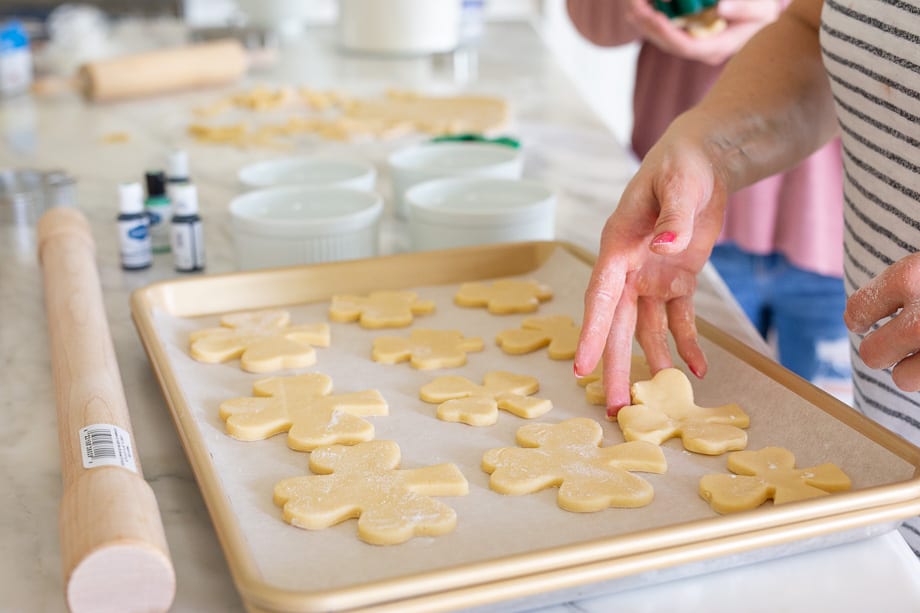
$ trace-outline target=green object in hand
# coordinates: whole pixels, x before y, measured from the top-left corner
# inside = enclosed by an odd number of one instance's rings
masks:
[[[480,134],[472,133],[461,133],[463,134],[446,135],[433,138],[430,142],[484,142],[497,144],[507,146],[515,149],[520,148],[520,142],[513,138],[505,136],[501,137],[491,138],[486,137]]]
[[[653,4],[655,9],[663,13],[670,18],[692,15],[707,9],[713,7],[717,4],[717,0],[653,0]]]

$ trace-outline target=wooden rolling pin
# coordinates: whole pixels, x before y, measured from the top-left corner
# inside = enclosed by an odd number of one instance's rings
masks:
[[[175,576],[155,495],[141,473],[122,383],[105,314],[92,237],[86,218],[76,209],[58,208],[45,212],[38,224],[39,255],[42,267],[56,399],[63,486],[59,525],[67,604],[74,613],[167,611],[175,596]]]
[[[40,95],[52,95],[75,89],[91,102],[105,102],[158,95],[191,89],[231,84],[241,78],[252,64],[269,64],[275,59],[271,52],[247,52],[236,38],[133,54],[108,59],[89,62],[81,66],[73,78],[47,77],[37,80],[33,86],[33,93]]]

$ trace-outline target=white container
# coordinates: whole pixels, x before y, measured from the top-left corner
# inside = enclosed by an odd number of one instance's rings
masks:
[[[250,188],[259,188],[286,185],[298,185],[308,187],[347,187],[368,191],[373,191],[376,178],[376,169],[372,164],[356,159],[302,156],[265,160],[245,166],[237,174],[241,183]]]
[[[408,189],[417,184],[437,178],[469,175],[474,176],[516,179],[521,177],[523,169],[523,156],[520,150],[499,144],[476,142],[429,142],[408,147],[392,153],[387,160],[397,215],[405,217],[407,213],[405,194]]]
[[[340,0],[340,13],[339,18],[340,40],[343,47],[350,50],[371,53],[395,55],[416,55],[452,51],[458,46],[460,29],[460,0]]]
[[[284,186],[252,191],[235,198],[229,205],[238,265],[242,270],[369,257],[377,255],[379,221],[383,208],[382,198],[376,193],[341,187],[319,187]]]
[[[550,189],[534,181],[473,177],[454,177],[434,180],[417,185],[406,193],[409,215],[409,227],[412,246],[415,250],[427,250],[494,243],[536,240],[552,240],[554,236],[556,197]]]

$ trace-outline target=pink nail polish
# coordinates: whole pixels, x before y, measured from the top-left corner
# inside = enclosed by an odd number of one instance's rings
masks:
[[[673,243],[676,238],[676,233],[670,231],[666,231],[659,234],[653,238],[652,245],[661,245]]]

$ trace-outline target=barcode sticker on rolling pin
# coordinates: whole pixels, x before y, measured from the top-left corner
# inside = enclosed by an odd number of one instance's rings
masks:
[[[81,429],[79,435],[84,468],[94,468],[102,466],[119,466],[137,472],[130,436],[128,432],[112,424],[93,424]]]

